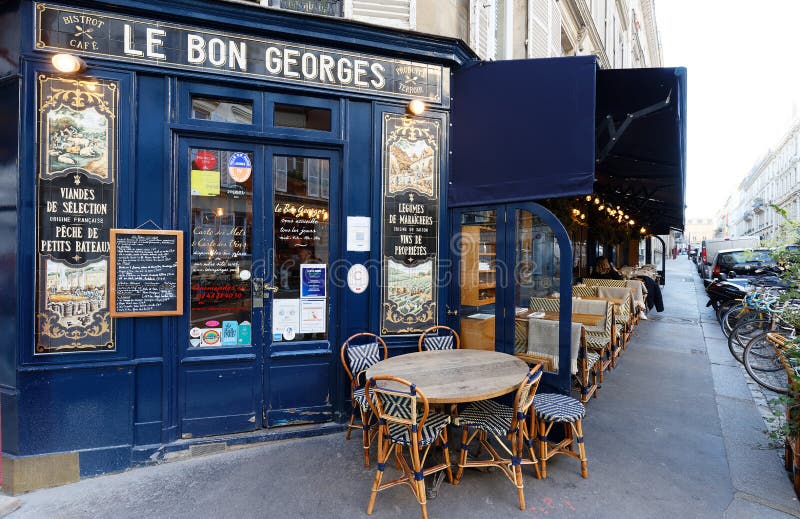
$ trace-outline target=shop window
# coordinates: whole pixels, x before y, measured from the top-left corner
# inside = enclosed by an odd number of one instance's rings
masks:
[[[211,97],[191,96],[191,117],[194,119],[241,124],[253,124],[253,102],[246,100],[225,100]]]
[[[307,129],[325,131],[331,131],[332,126],[331,121],[331,110],[327,109],[313,107],[276,103],[274,106],[274,126],[281,127]]]
[[[252,153],[230,150],[190,148],[188,162],[191,181],[191,308],[189,336],[191,347],[250,346],[252,332],[251,295],[253,203]]]
[[[278,288],[273,300],[273,341],[293,341],[324,340],[327,336],[327,273],[330,256],[329,195],[330,175],[330,161],[325,159],[286,155],[280,155],[273,158],[274,196],[274,266],[275,284]],[[285,316],[296,311],[299,319],[291,320]],[[296,323],[297,329],[292,329],[292,322]]]

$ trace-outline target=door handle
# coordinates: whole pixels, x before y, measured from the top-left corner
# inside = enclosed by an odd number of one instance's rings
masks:
[[[277,292],[279,289],[279,287],[265,283],[263,286],[264,291],[269,291],[273,293]]]
[[[448,316],[458,316],[458,311],[457,309],[453,310],[448,309],[447,308],[446,313]]]

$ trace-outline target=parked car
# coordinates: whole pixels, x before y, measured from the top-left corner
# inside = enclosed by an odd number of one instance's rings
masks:
[[[710,266],[710,273],[707,279],[708,283],[715,279],[725,278],[732,281],[753,278],[773,269],[778,269],[769,249],[725,249],[717,252]]]
[[[725,249],[754,249],[760,247],[760,238],[756,236],[743,237],[728,239],[708,239],[702,241],[700,253],[701,260],[698,266],[698,271],[703,279],[706,280],[711,278],[711,264],[718,251]]]

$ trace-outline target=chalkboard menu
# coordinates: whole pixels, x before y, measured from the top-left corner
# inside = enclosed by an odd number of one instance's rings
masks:
[[[111,229],[110,241],[111,267],[111,316],[116,317],[179,315],[183,313],[183,284],[182,280],[183,264],[182,258],[183,240],[183,231],[165,230]]]

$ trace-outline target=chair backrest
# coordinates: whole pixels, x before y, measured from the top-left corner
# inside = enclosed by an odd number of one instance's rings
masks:
[[[460,349],[460,340],[456,331],[446,326],[432,326],[421,333],[418,342],[418,350],[422,351]],[[442,336],[439,332],[443,332]]]
[[[530,297],[529,308],[534,311],[540,311],[559,312],[560,300],[557,298]]]
[[[630,288],[634,289],[633,298],[634,308],[638,308],[645,309],[645,303],[644,299],[646,292],[645,285],[642,281],[638,280],[626,280],[626,286]]]
[[[617,299],[621,299],[624,301],[620,306],[620,315],[627,321],[628,318],[632,310],[632,289],[628,287],[614,287],[598,286],[598,296]]]
[[[548,359],[552,359],[553,364],[557,369],[560,350],[559,349],[559,321],[554,321],[543,319],[532,318],[529,318],[528,332],[527,349],[524,353]],[[571,325],[571,362],[570,367],[572,374],[577,373],[577,360],[581,342],[583,327],[580,323],[573,322]]]
[[[409,436],[415,444],[419,443],[421,433],[429,413],[429,403],[423,392],[412,383],[404,379],[391,376],[378,376],[369,379],[366,384],[365,389],[366,398],[374,414],[381,422],[400,425],[407,428]]]
[[[584,278],[583,281],[586,285],[591,286],[597,286],[620,287],[625,287],[626,280],[605,279],[589,278]]]
[[[601,326],[611,339],[611,331],[613,323],[613,306],[607,301],[599,300],[591,300],[577,299],[573,298],[573,313],[579,313],[605,315],[606,317]]]
[[[585,286],[572,286],[572,295],[578,297],[593,297],[597,296],[597,287],[592,286],[583,285]]]
[[[378,362],[387,358],[388,354],[388,350],[386,345],[382,338],[375,334],[367,332],[362,332],[350,336],[343,344],[340,351],[341,361],[347,374],[351,381],[355,382],[360,374]]]
[[[537,364],[532,367],[518,387],[514,400],[514,410],[510,430],[517,429],[519,421],[524,421],[536,394],[543,372],[541,364]]]

